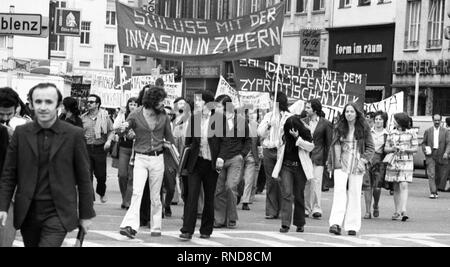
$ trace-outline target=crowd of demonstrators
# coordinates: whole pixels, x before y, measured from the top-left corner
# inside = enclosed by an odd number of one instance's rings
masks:
[[[321,204],[322,191],[330,186],[325,183],[330,175],[334,184],[333,201],[329,219],[330,233],[340,235],[343,228],[350,235],[356,235],[361,229],[362,220],[380,217],[379,204],[382,190],[390,183],[394,197],[394,220],[407,221],[408,183],[412,182],[414,169],[413,158],[418,149],[417,131],[412,129],[412,120],[405,112],[392,116],[393,130],[387,127],[388,115],[380,111],[363,114],[354,103],[350,103],[331,122],[326,119],[320,99],[307,100],[303,114],[293,114],[289,112],[287,95],[281,92],[271,93],[271,107],[263,117],[258,109],[251,110],[234,106],[230,96],[222,95],[216,98],[207,90],[197,91],[193,99],[177,98],[172,109],[163,104],[167,96],[162,79],[158,79],[155,86],[146,85],[137,98],[128,99],[126,106],[114,116],[114,122],[101,106],[101,99],[96,95],[88,96],[88,111],[80,116],[77,100],[70,97],[64,98],[54,84],[42,84],[35,86],[30,92],[29,99],[35,115],[31,114],[15,92],[9,88],[0,88],[0,170],[4,169],[0,182],[0,222],[8,227],[0,227],[0,246],[11,246],[15,233],[14,227],[23,231],[25,246],[60,246],[65,235],[80,224],[87,232],[91,218],[95,216],[93,205],[95,195],[92,184],[93,176],[97,179],[96,191],[102,203],[106,202],[107,155],[113,140],[118,142],[118,179],[121,195],[121,208],[127,210],[120,225],[120,234],[134,239],[140,227],[150,225],[152,237],[162,236],[163,218],[172,217],[171,205],[178,204],[180,195],[184,204],[180,240],[191,240],[195,231],[197,218],[201,219],[200,238],[210,238],[214,228],[237,228],[238,206],[242,201],[242,211],[248,211],[257,194],[265,190],[265,219],[281,219],[280,233],[287,233],[293,223],[297,232],[305,232],[306,218],[320,219],[324,216]],[[430,185],[431,198],[438,198],[438,192],[446,190],[450,152],[450,132],[441,126],[442,116],[434,115],[434,126],[425,132],[422,148],[425,154]],[[168,145],[173,145],[180,154],[189,146],[190,150],[182,173],[175,172],[165,159]],[[33,169],[35,183],[31,184],[19,169],[16,155]],[[11,201],[16,187],[29,193],[15,195],[16,219],[13,226]],[[79,207],[66,203],[68,197],[79,197]],[[23,145],[22,138],[34,138],[36,146]],[[361,214],[361,198],[364,190],[365,216]],[[62,154],[70,154],[74,157],[62,162]],[[73,191],[74,182],[82,190]],[[61,117],[56,116],[61,105]],[[63,172],[66,177],[56,180]]]
[[[86,234],[95,214],[93,207],[93,191],[88,169],[89,163],[87,150],[84,144],[83,130],[58,119],[58,108],[63,100],[61,93],[53,83],[43,83],[35,86],[29,91],[29,98],[35,113],[35,121],[16,128],[9,144],[0,182],[0,223],[4,227],[11,215],[8,213],[15,191],[14,204],[14,229],[20,229],[24,245],[28,247],[50,247],[61,246],[68,232],[80,227]],[[9,116],[2,116],[2,120]],[[28,166],[25,170],[22,166]]]

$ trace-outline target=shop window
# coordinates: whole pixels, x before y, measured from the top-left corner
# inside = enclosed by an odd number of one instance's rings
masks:
[[[407,5],[406,30],[405,49],[417,49],[419,46],[420,25],[421,7],[421,0],[408,0]]]
[[[440,48],[442,47],[444,27],[444,8],[445,0],[430,0],[430,7],[428,17],[428,31],[427,44],[427,48]]]

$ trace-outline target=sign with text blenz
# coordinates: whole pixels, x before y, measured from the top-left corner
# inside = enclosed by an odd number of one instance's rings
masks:
[[[79,10],[65,9],[59,8],[56,12],[56,17],[55,34],[60,35],[76,36],[80,36],[81,32],[81,14]]]
[[[0,35],[4,34],[21,35],[41,35],[42,16],[39,14],[30,14],[8,13],[0,13]]]

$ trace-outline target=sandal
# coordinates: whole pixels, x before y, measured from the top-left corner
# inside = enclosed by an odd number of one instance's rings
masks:
[[[399,220],[401,217],[402,216],[398,213],[394,213],[392,217],[392,220]]]
[[[366,213],[364,217],[364,219],[372,219],[372,217],[370,213]]]

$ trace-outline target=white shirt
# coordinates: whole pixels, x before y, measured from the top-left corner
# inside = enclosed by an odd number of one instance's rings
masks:
[[[373,139],[375,148],[375,153],[382,154],[385,143],[385,135],[389,134],[388,133],[385,128],[381,132],[377,132],[374,127],[371,131]]]
[[[283,143],[282,138],[284,134],[284,125],[287,119],[293,115],[288,112],[281,112],[280,117],[280,122],[278,127],[270,127],[269,131],[269,127],[272,116],[272,112],[268,112],[265,116],[258,128],[258,134],[263,140],[262,144],[263,148],[279,148]]]
[[[208,141],[209,127],[210,115],[206,116],[207,117],[202,116],[201,121],[201,132],[200,145],[200,149],[199,156],[206,160],[212,160],[211,153]]]
[[[312,137],[313,136],[319,121],[319,117],[318,116],[315,120],[313,119],[310,120],[309,126],[311,133]]]
[[[438,149],[439,141],[439,137],[440,127],[436,129],[437,128],[433,127],[434,133],[433,145],[433,149]]]

